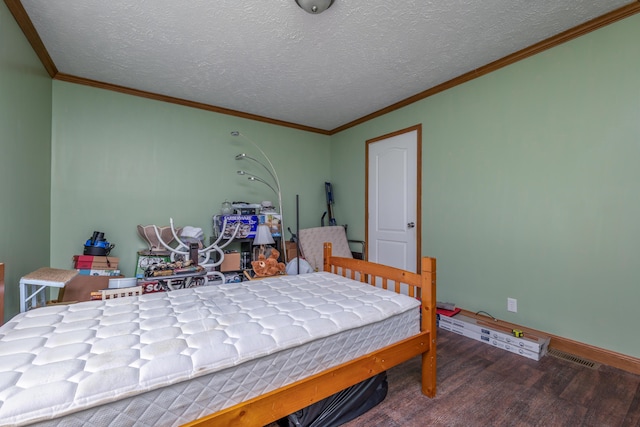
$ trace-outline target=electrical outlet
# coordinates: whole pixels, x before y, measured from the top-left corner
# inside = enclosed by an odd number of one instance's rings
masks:
[[[511,298],[507,298],[507,307],[508,311],[513,312],[517,312],[517,299]]]

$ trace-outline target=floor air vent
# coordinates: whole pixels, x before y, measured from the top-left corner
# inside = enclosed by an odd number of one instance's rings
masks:
[[[552,348],[549,348],[547,354],[555,357],[561,359],[583,366],[592,369],[598,369],[601,365],[600,363],[594,362],[580,357],[572,354],[568,353]]]

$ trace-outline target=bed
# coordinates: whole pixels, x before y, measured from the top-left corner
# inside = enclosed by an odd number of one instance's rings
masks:
[[[331,244],[325,246],[324,272],[265,279],[249,283],[202,287],[136,297],[42,308],[19,314],[0,328],[0,420],[11,425],[116,425],[263,426],[415,357],[422,354],[422,392],[432,398],[436,393],[435,316],[436,259],[422,258],[421,275],[362,261],[331,256]]]

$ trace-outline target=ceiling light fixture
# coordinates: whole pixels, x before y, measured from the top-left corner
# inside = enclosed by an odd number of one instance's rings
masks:
[[[327,9],[333,4],[334,0],[295,0],[299,7],[309,13],[313,14],[317,14],[321,13]]]

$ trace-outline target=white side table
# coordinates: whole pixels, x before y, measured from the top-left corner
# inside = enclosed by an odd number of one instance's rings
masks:
[[[44,290],[48,287],[64,288],[66,284],[79,274],[77,270],[69,270],[49,268],[41,268],[22,277],[19,282],[20,292],[20,312],[26,312],[28,309],[46,305],[46,296]]]

